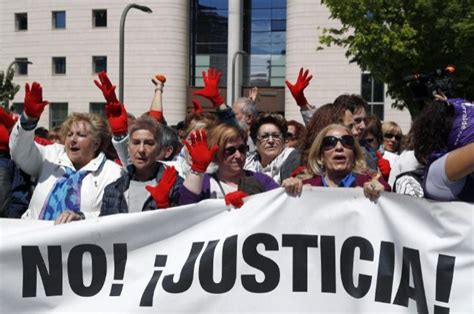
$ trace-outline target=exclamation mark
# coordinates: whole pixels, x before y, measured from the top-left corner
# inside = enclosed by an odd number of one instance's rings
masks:
[[[451,256],[443,255],[439,255],[437,267],[436,278],[436,301],[444,302],[445,303],[449,303],[450,294],[452,285],[454,271],[455,261],[455,257]],[[445,307],[436,305],[434,307],[434,314],[448,314],[450,311],[449,307]]]
[[[167,259],[167,255],[155,255],[155,261],[154,265],[155,269],[152,276],[145,289],[142,295],[140,302],[140,307],[149,307],[153,306],[153,301],[155,289],[163,271],[162,268],[166,266]]]
[[[119,243],[114,245],[114,281],[122,282],[124,277],[125,268],[127,260],[127,243]],[[120,296],[123,288],[123,283],[113,283],[110,292],[110,296]]]

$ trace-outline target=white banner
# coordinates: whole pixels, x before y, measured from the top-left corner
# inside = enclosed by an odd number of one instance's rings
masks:
[[[254,312],[437,313],[474,313],[474,205],[460,202],[440,203],[386,193],[375,204],[365,198],[361,189],[337,189],[305,187],[301,198],[290,197],[281,189],[249,197],[241,209],[227,210],[223,200],[208,200],[194,205],[166,210],[112,216],[56,226],[51,222],[1,219],[0,224],[0,313],[93,312],[135,313],[158,312]]]

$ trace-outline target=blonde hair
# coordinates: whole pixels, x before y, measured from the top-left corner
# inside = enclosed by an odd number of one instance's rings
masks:
[[[384,137],[386,133],[391,133],[395,135],[399,135],[401,138],[399,142],[398,141],[398,146],[395,151],[399,153],[401,149],[401,145],[403,137],[403,135],[401,127],[395,122],[391,121],[387,121],[382,124],[382,133]]]
[[[218,151],[215,157],[215,161],[219,161],[223,160],[225,145],[231,140],[241,138],[246,146],[246,139],[247,141],[246,133],[241,128],[222,123],[212,128],[209,132],[208,139],[207,139],[209,147],[211,147],[215,144],[219,145],[218,146]]]
[[[346,127],[342,125],[338,124],[330,124],[321,130],[315,139],[310,148],[308,158],[308,163],[307,167],[310,174],[313,175],[323,175],[324,173],[323,153],[322,144],[323,138],[332,130],[337,129],[341,129],[345,131],[348,135],[353,136],[350,130]],[[354,155],[354,163],[352,171],[358,173],[363,173],[367,171],[367,169],[364,155],[358,141],[354,138],[354,147],[353,151]]]
[[[91,136],[94,142],[98,144],[98,148],[95,153],[97,156],[100,151],[104,151],[109,144],[111,140],[111,132],[110,127],[107,121],[99,115],[91,113],[73,113],[68,116],[61,126],[60,133],[60,137],[63,144],[65,139],[73,124],[81,122],[85,122],[89,125],[90,129]]]

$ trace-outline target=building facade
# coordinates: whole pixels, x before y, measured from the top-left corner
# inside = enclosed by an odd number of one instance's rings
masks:
[[[385,120],[396,120],[406,132],[410,128],[409,112],[391,109],[392,100],[386,97],[384,84],[373,80],[369,73],[362,73],[357,65],[349,63],[342,48],[334,47],[317,50],[319,35],[324,27],[336,26],[338,22],[330,19],[328,9],[318,1],[310,0],[143,0],[138,3],[154,11],[150,14],[134,9],[128,12],[125,25],[124,89],[124,102],[128,111],[136,115],[147,111],[153,94],[152,75],[159,72],[167,76],[163,97],[165,118],[172,124],[182,120],[191,106],[192,92],[202,86],[202,72],[213,66],[222,71],[221,90],[227,102],[246,94],[251,87],[259,86],[260,96],[257,108],[262,111],[276,111],[284,113],[287,119],[301,120],[298,108],[285,86],[285,78],[294,83],[300,67],[308,68],[314,77],[306,91],[307,99],[316,106],[331,102],[342,93],[360,93],[371,103],[371,111]],[[40,126],[51,127],[60,124],[67,114],[76,111],[103,112],[104,101],[93,81],[101,70],[106,70],[113,83],[119,84],[119,29],[122,12],[129,2],[122,0],[90,0],[72,1],[50,0],[39,1],[23,0],[12,1],[0,0],[0,69],[5,70],[13,60],[33,62],[16,64],[15,82],[23,86],[25,82],[39,81],[43,86],[44,96],[50,103],[41,119]],[[22,88],[13,101],[17,110],[21,110],[24,93]],[[212,106],[202,99],[206,111]]]

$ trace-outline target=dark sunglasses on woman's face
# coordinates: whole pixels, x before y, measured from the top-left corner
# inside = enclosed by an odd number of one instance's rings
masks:
[[[375,138],[366,138],[365,141],[370,144],[372,144],[375,140]]]
[[[401,140],[401,136],[400,135],[396,135],[391,133],[386,133],[385,135],[384,133],[384,138],[389,139],[395,138],[398,142],[399,141]]]
[[[242,154],[245,154],[247,150],[247,146],[245,145],[239,145],[238,147],[234,146],[226,147],[224,150],[224,154],[228,156],[230,156],[234,155],[237,150]]]
[[[332,149],[336,146],[339,141],[341,142],[342,146],[348,149],[354,149],[355,141],[354,143],[354,138],[350,135],[344,135],[340,137],[330,136],[328,136],[324,137],[322,141],[322,146],[323,150],[328,150]]]

